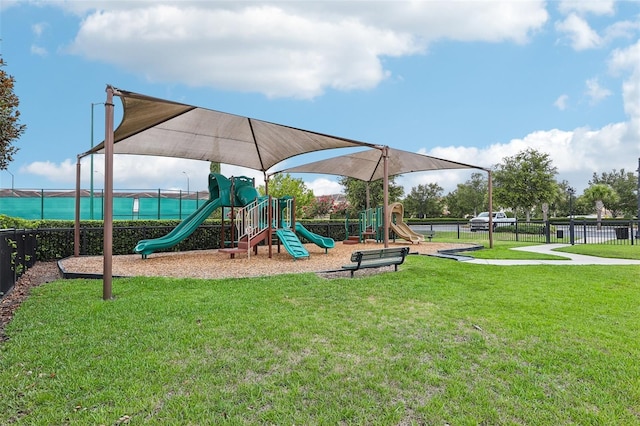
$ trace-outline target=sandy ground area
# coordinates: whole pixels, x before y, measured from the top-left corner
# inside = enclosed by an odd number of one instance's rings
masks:
[[[308,259],[295,259],[282,247],[279,254],[276,246],[272,246],[272,258],[268,257],[268,247],[260,246],[257,255],[236,254],[235,258],[231,259],[228,253],[221,253],[216,250],[162,253],[154,253],[144,259],[139,255],[119,255],[113,257],[113,276],[154,276],[208,278],[251,277],[292,273],[333,271],[340,270],[342,265],[350,263],[351,252],[359,250],[382,248],[383,244],[371,242],[349,245],[338,242],[325,255],[325,250],[313,244],[304,245],[310,254]],[[101,275],[103,271],[103,258],[99,256],[83,256],[64,259],[59,262],[63,272],[68,273]],[[426,242],[413,245],[398,241],[389,243],[390,247],[410,246],[410,253],[429,254],[444,249],[468,246],[470,244],[449,244]],[[344,271],[347,276],[350,272]]]

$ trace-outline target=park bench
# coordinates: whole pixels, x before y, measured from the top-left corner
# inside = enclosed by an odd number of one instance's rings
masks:
[[[430,242],[435,235],[435,231],[433,230],[425,230],[427,231],[423,231],[424,237],[427,237]]]
[[[394,266],[396,272],[398,269],[398,265],[402,264],[409,252],[409,247],[396,247],[392,248],[388,248],[356,251],[351,254],[351,264],[342,266],[342,268],[350,271],[352,279],[356,270],[367,268],[377,268],[387,266]]]

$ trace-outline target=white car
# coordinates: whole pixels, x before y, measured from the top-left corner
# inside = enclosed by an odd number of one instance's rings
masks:
[[[469,220],[470,230],[473,232],[480,230],[489,230],[489,212],[482,212],[477,216]],[[507,217],[504,212],[493,212],[493,219],[492,217],[493,228],[494,230],[497,226],[512,225],[516,223],[516,219]]]

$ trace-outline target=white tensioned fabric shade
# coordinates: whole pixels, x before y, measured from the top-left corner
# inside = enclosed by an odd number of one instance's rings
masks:
[[[161,156],[209,161],[245,167],[264,172],[284,160],[300,154],[329,149],[364,146],[373,147],[371,144],[231,114],[160,99],[122,90],[114,89],[114,95],[119,96],[122,101],[124,110],[122,122],[114,132],[114,154],[128,154]],[[91,150],[81,155],[81,157],[95,153],[104,153],[104,141]]]
[[[282,170],[276,173],[304,173],[327,174],[352,177],[367,182],[371,182],[384,178],[384,164],[383,151],[379,149],[367,150],[318,161]],[[412,172],[451,169],[484,169],[480,167],[396,149],[388,148],[387,166],[388,170],[388,177]]]

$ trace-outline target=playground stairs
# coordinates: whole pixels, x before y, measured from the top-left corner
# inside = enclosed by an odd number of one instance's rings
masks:
[[[249,240],[248,236],[242,237],[238,242],[238,246],[233,248],[225,248],[217,250],[222,253],[229,253],[231,259],[235,258],[235,254],[248,253],[249,249],[252,248],[254,249],[254,254],[257,254],[257,247],[259,243],[267,239],[268,235],[268,230],[266,229],[261,232],[255,235]]]
[[[363,231],[362,232],[362,240],[365,241],[369,239],[376,239],[376,232],[372,227],[368,227]]]
[[[361,243],[360,242],[360,237],[358,236],[348,236],[346,240],[343,241],[343,244],[352,245]]]

